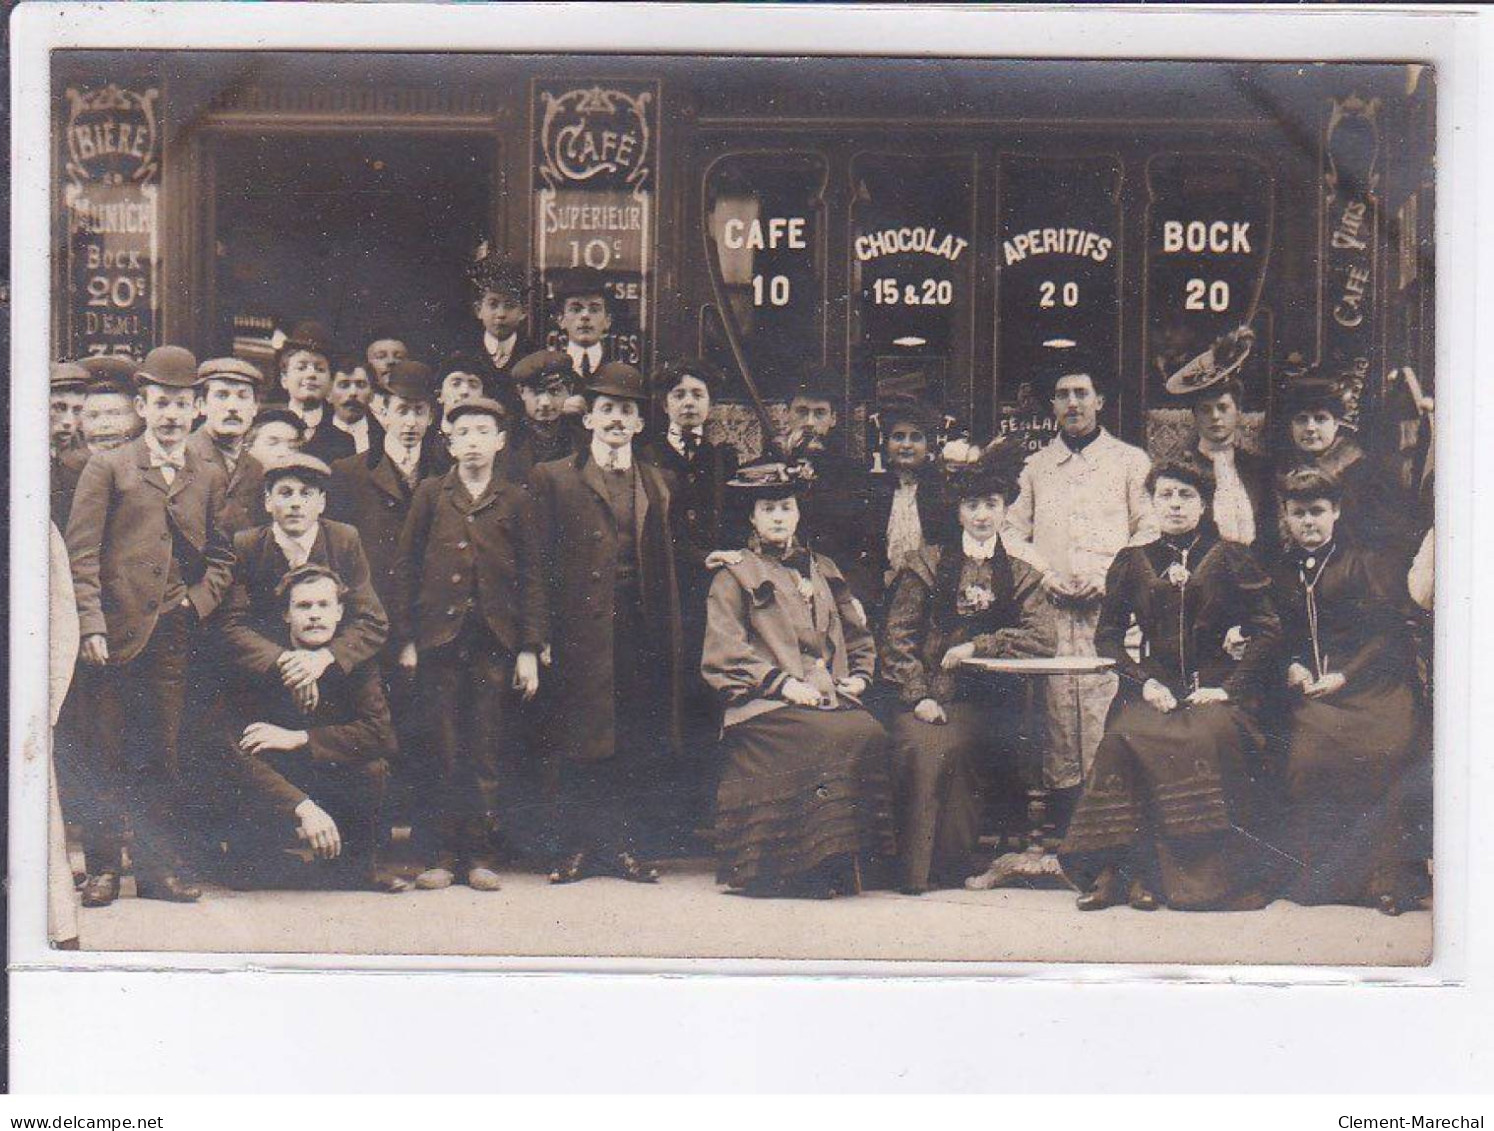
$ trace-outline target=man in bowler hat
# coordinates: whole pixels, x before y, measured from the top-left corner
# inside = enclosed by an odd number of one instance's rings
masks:
[[[635,456],[634,441],[643,429],[647,395],[642,374],[626,363],[607,362],[586,387],[588,411],[582,419],[592,438],[587,450],[570,458],[536,466],[533,473],[545,577],[548,581],[549,641],[553,656],[553,689],[545,726],[561,855],[550,881],[564,884],[598,874],[618,875],[635,882],[653,882],[658,876],[634,855],[647,828],[660,811],[657,784],[660,762],[676,755],[681,745],[682,631],[672,535],[674,499],[673,477]]]
[[[99,760],[94,778],[100,802],[86,826],[85,847],[92,872],[82,894],[86,906],[105,906],[119,896],[123,823],[132,823],[137,896],[183,902],[196,901],[201,891],[179,875],[181,801],[179,747],[186,692],[186,670],[198,625],[217,608],[231,582],[233,558],[222,522],[226,485],[223,470],[192,451],[185,442],[196,412],[197,362],[190,352],[179,346],[152,349],[138,369],[136,408],[147,424],[142,438],[89,460],[77,488],[67,534],[81,626],[83,661],[99,670],[95,701]]]

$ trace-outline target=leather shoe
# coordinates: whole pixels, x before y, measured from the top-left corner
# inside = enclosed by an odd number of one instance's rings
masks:
[[[137,875],[136,882],[136,894],[138,898],[180,903],[193,903],[200,899],[202,892],[199,887],[173,874],[167,874],[153,880],[141,880]]]
[[[573,854],[558,864],[556,868],[550,872],[548,879],[551,884],[567,884],[576,882],[585,878],[590,874],[587,869],[587,861],[585,853],[578,852]]]
[[[486,892],[494,892],[501,889],[501,881],[497,872],[489,868],[481,866],[474,866],[468,870],[466,878],[467,885],[474,890]]]
[[[1128,887],[1127,900],[1130,907],[1139,911],[1154,911],[1159,908],[1160,902],[1157,896],[1146,888],[1140,880],[1133,879]]]
[[[455,879],[453,870],[443,866],[436,866],[423,871],[416,877],[415,886],[422,890],[440,890],[451,886]]]
[[[619,852],[615,858],[616,874],[628,882],[653,884],[660,879],[658,869],[641,864],[630,852]]]
[[[1114,867],[1105,867],[1091,889],[1079,897],[1075,904],[1079,911],[1094,911],[1108,908],[1121,902],[1120,879]]]
[[[81,888],[81,906],[88,908],[95,908],[109,906],[118,898],[120,889],[120,877],[118,873],[110,871],[104,871],[88,877]]]

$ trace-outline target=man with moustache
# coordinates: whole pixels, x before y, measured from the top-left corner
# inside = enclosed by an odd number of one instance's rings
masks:
[[[370,410],[374,389],[368,370],[354,359],[344,357],[335,366],[327,402],[332,411],[332,425],[353,439],[355,454],[362,454],[382,446],[383,437],[380,423]]]
[[[343,523],[323,520],[330,469],[319,459],[300,451],[265,469],[263,494],[270,524],[238,532],[234,539],[235,566],[232,587],[224,607],[223,639],[235,667],[256,677],[278,676],[287,689],[314,698],[318,679],[335,663],[344,675],[378,654],[388,639],[389,626],[384,607],[372,585],[369,567],[357,530]],[[312,651],[285,648],[278,639],[281,611],[275,589],[286,572],[309,562],[327,567],[339,575],[347,589],[345,626],[328,648]]]
[[[188,446],[205,461],[215,463],[224,471],[227,482],[227,504],[223,523],[231,534],[255,524],[264,467],[246,451],[246,436],[255,421],[262,375],[253,364],[235,357],[208,359],[198,367],[200,409],[203,417],[202,425],[188,437]]]
[[[1114,437],[1098,423],[1105,401],[1097,366],[1073,343],[1055,347],[1046,362],[1059,435],[1029,458],[1020,475],[1018,497],[1006,513],[1002,539],[1012,556],[1031,565],[1042,577],[1043,590],[1054,610],[1057,655],[1095,657],[1095,634],[1106,574],[1120,548],[1141,544],[1156,536],[1156,525],[1145,484],[1151,464],[1145,452]],[[1070,808],[1103,734],[1106,715],[1116,689],[1116,677],[1108,674],[1058,675],[1044,680],[1047,739],[1044,777],[1062,811]]]
[[[388,768],[386,759],[395,753],[395,736],[376,666],[365,662],[345,674],[335,668],[323,675],[315,701],[301,700],[275,677],[251,677],[235,684],[205,728],[212,753],[230,886],[237,888],[370,888],[397,892],[404,884],[377,877],[376,860]],[[280,637],[289,650],[313,653],[333,644],[342,621],[346,591],[339,577],[323,565],[307,564],[287,573],[276,588],[284,623]]]
[[[50,452],[49,477],[51,518],[60,528],[66,525],[73,487],[88,455],[81,439],[81,417],[89,374],[82,366],[71,362],[58,362],[52,366],[50,377]],[[72,464],[72,476],[64,477],[64,464]]]
[[[179,743],[186,699],[186,671],[199,624],[214,612],[231,583],[233,559],[221,521],[225,498],[224,472],[189,449],[186,442],[196,411],[197,362],[190,352],[174,345],[152,349],[138,369],[136,408],[147,424],[142,438],[90,459],[79,482],[67,533],[82,634],[80,657],[99,672],[94,694],[98,747],[93,780],[100,801],[84,831],[91,875],[83,890],[84,906],[106,906],[119,896],[123,833],[127,820],[136,834],[131,852],[139,897],[192,903],[201,892],[179,874],[182,833]]]

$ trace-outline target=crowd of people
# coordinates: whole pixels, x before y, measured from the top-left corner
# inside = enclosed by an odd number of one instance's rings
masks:
[[[1426,846],[1407,812],[1429,760],[1428,679],[1417,650],[1415,597],[1430,610],[1429,537],[1397,476],[1355,444],[1336,382],[1309,373],[1284,388],[1280,450],[1258,454],[1242,443],[1243,388],[1224,356],[1178,390],[1197,426],[1183,454],[1158,461],[1101,427],[1106,375],[1076,355],[1058,355],[1044,374],[1058,431],[1030,458],[1017,443],[944,436],[944,414],[910,396],[879,403],[879,471],[848,454],[837,375],[809,367],[788,404],[788,428],[751,464],[705,434],[723,375],[705,359],[671,360],[648,375],[605,354],[611,316],[606,289],[582,275],[557,288],[559,349],[528,347],[526,276],[494,258],[475,267],[473,349],[429,368],[390,335],[344,356],[316,322],[293,328],[268,374],[237,356],[199,360],[179,345],[53,366],[51,516],[64,535],[80,646],[55,733],[62,810],[82,835],[84,907],[117,900],[128,857],[138,897],[193,902],[204,878],[242,887],[501,888],[503,870],[540,859],[557,885],[600,875],[654,883],[657,860],[710,847],[722,886],[756,897],[828,898],[882,885],[912,894],[962,883],[994,814],[1020,810],[1022,736],[1036,729],[1066,870],[1083,908],[1248,909],[1275,898],[1368,904],[1394,915],[1426,896]],[[1051,658],[1077,661],[1037,681],[981,669],[975,660]],[[415,867],[389,866],[392,824],[411,827]]]

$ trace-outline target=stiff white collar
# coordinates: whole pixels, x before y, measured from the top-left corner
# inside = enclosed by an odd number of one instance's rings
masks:
[[[632,448],[631,444],[615,449],[599,440],[593,439],[591,446],[591,457],[599,468],[623,471],[629,470],[632,465]]]
[[[308,409],[298,402],[291,401],[289,406],[292,412],[299,416],[307,427],[314,429],[320,425],[325,411],[325,406],[320,404],[314,409]]]
[[[965,555],[972,560],[979,562],[991,560],[994,556],[999,538],[999,532],[986,541],[982,542],[977,540],[966,531],[962,535],[962,545]]]
[[[512,334],[501,341],[485,330],[484,335],[485,349],[495,365],[501,367],[507,362],[513,351],[516,341],[516,334]]]
[[[593,373],[603,363],[603,344],[599,342],[588,347],[584,347],[571,343],[567,343],[566,349],[575,367],[579,372],[583,356],[591,359]]]

